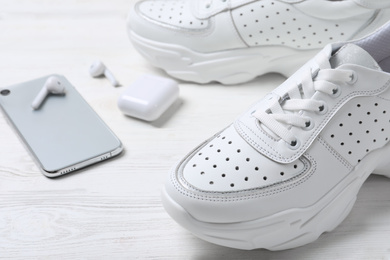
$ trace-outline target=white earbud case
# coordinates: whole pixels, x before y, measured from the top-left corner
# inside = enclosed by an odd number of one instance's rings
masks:
[[[123,94],[118,98],[118,107],[126,115],[148,121],[153,121],[159,118],[177,99],[179,95],[179,88],[177,82],[171,79],[149,75],[144,75],[127,88]]]

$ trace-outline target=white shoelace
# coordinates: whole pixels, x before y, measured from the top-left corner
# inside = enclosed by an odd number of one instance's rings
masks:
[[[324,101],[316,100],[311,98],[316,91],[337,97],[340,93],[340,86],[336,83],[352,83],[356,77],[355,72],[351,70],[329,69],[320,69],[313,77],[311,70],[307,70],[302,79],[302,83],[290,89],[286,95],[278,99],[273,99],[266,111],[262,110],[258,110],[252,114],[262,124],[292,147],[297,148],[299,139],[291,133],[290,128],[294,126],[309,130],[312,126],[312,120],[308,117],[302,115],[301,111],[309,111],[321,114],[326,112],[326,105]]]

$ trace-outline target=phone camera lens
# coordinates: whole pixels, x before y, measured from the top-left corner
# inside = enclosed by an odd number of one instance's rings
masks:
[[[4,89],[0,91],[0,94],[4,96],[5,96],[9,95],[11,91],[7,89]]]

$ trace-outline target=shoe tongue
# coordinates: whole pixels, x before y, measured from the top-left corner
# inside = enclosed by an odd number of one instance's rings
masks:
[[[378,64],[370,54],[359,46],[352,44],[346,44],[337,51],[330,59],[330,64],[332,68],[336,68],[344,64],[353,64],[358,65],[372,69],[377,70],[382,70]]]

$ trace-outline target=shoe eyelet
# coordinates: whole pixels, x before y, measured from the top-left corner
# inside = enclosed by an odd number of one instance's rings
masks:
[[[318,107],[318,111],[315,113],[322,115],[326,114],[328,112],[328,108],[325,102],[323,102],[321,103],[323,104]]]
[[[208,9],[212,6],[210,4],[206,4],[205,8]]]
[[[331,96],[334,98],[339,97],[341,94],[341,88],[338,86],[332,90],[332,92]]]
[[[347,82],[348,84],[353,85],[355,82],[356,84],[356,82],[358,78],[357,73],[354,71],[353,70],[350,76],[351,80]]]
[[[297,139],[294,140],[290,143],[286,142],[286,144],[289,148],[289,149],[293,150],[297,150],[300,146],[300,141]]]
[[[303,129],[307,131],[311,130],[313,129],[315,124],[314,123],[311,119],[309,120],[305,123],[306,125]]]

